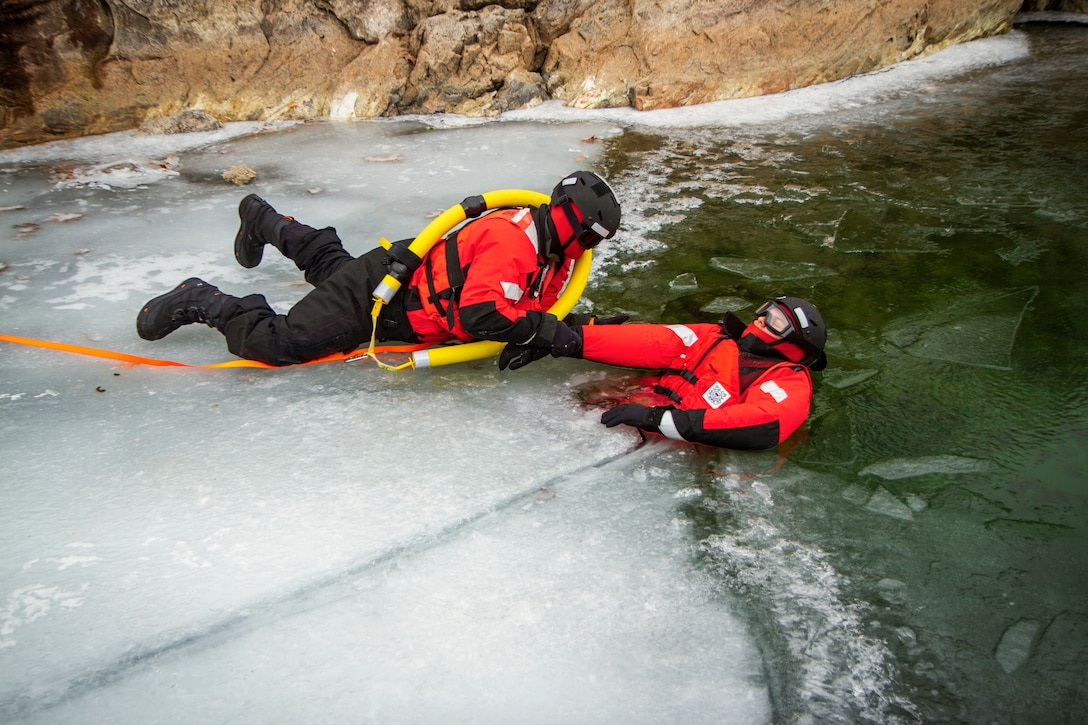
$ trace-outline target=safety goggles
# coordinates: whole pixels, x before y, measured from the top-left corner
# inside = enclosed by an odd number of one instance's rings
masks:
[[[797,330],[795,319],[786,306],[776,301],[770,301],[757,310],[756,317],[764,317],[764,323],[767,329],[779,337],[784,337]]]
[[[583,228],[580,232],[576,232],[572,238],[567,243],[563,245],[564,254],[570,256],[567,251],[570,246],[576,243],[580,249],[584,251],[593,249],[602,241],[601,237],[590,229]]]
[[[577,215],[573,209],[574,204],[569,198],[562,196],[554,202],[563,210],[574,232],[574,236],[582,250],[589,250],[595,248],[608,235],[608,231],[599,225],[595,224],[586,225]],[[565,246],[569,246],[570,242]]]

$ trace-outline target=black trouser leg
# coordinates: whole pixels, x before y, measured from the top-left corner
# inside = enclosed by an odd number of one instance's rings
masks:
[[[348,352],[370,341],[372,329],[372,291],[386,274],[385,249],[377,248],[358,258],[340,262],[338,268],[293,307],[287,315],[277,315],[259,294],[244,298],[237,314],[225,324],[223,330],[230,351],[235,355],[276,365],[297,364],[338,352]],[[379,321],[378,340],[417,341],[408,323],[399,294],[391,304],[384,306]],[[256,297],[261,303],[251,302]]]
[[[315,229],[293,220],[280,232],[279,239],[272,243],[304,273],[306,281],[316,287],[321,285],[344,264],[353,260],[352,255],[345,250],[334,228]]]

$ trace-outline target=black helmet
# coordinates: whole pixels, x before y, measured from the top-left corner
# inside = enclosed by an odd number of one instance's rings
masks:
[[[819,310],[810,302],[801,298],[782,296],[765,304],[756,312],[756,316],[765,315],[765,323],[773,333],[782,336],[784,341],[792,343],[801,349],[805,355],[804,359],[799,361],[813,370],[819,371],[826,367],[826,357],[824,350],[827,338],[827,330]],[[772,322],[777,316],[779,323]]]
[[[603,239],[612,238],[618,231],[621,215],[620,206],[612,189],[604,180],[592,172],[584,171],[577,171],[570,174],[557,184],[551,195],[551,207],[563,209],[580,245],[587,249],[594,247]],[[582,215],[582,220],[578,219],[571,208],[572,203]]]

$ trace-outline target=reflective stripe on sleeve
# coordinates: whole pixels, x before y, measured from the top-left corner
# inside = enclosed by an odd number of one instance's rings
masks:
[[[768,380],[760,385],[760,390],[769,395],[778,403],[782,403],[788,396],[787,392],[783,389],[773,380]]]
[[[672,411],[665,411],[658,427],[661,434],[670,439],[682,441],[686,440],[678,431],[673,420]]]
[[[507,299],[516,302],[520,300],[524,293],[523,289],[518,285],[516,283],[501,281],[500,284],[503,290],[504,296]]]
[[[667,325],[667,328],[676,334],[687,348],[691,346],[698,340],[698,335],[690,328],[684,325]]]

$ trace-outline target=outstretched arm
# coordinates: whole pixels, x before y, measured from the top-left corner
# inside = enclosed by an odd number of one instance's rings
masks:
[[[681,325],[643,324],[636,323],[615,326],[609,325],[593,325],[582,328],[583,342],[581,358],[613,365],[638,368],[656,369],[669,367],[700,339],[707,335],[718,335],[719,326],[704,323]]]

